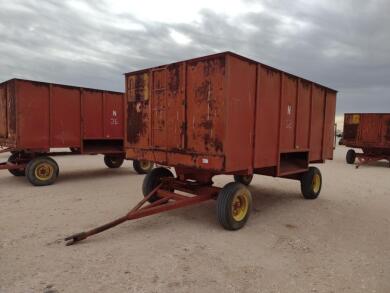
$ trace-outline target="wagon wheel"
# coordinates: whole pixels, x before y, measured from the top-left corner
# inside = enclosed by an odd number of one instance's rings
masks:
[[[133,167],[135,171],[139,174],[146,174],[150,172],[154,167],[154,163],[150,161],[145,160],[137,161],[139,160],[134,160],[133,163]]]
[[[346,162],[349,164],[354,164],[356,159],[356,153],[353,149],[349,149],[347,152],[346,157]]]
[[[302,194],[305,199],[316,199],[319,195],[321,191],[322,183],[322,177],[321,173],[319,169],[315,167],[310,167],[308,171],[302,174],[301,181],[301,190]]]
[[[29,162],[26,168],[26,176],[30,183],[36,186],[44,186],[53,184],[56,180],[59,174],[59,169],[58,165],[52,158],[48,157],[37,157]]]
[[[25,176],[25,168],[22,168],[18,169],[9,169],[8,171],[13,175],[18,177],[23,176]],[[15,152],[8,158],[8,162],[14,164],[18,163],[20,160],[20,153],[16,152]]]
[[[174,177],[171,171],[167,169],[162,167],[159,167],[152,170],[145,176],[142,187],[142,191],[144,196],[146,196],[156,188],[163,181],[160,179],[170,177]],[[152,203],[160,199],[157,195],[153,195],[149,198],[148,202]],[[173,189],[169,191],[173,192]]]
[[[117,168],[121,167],[124,161],[124,156],[122,155],[105,155],[104,157],[104,161],[107,167],[110,168]]]
[[[234,175],[234,178],[235,182],[241,183],[247,186],[250,185],[251,182],[253,178],[253,174],[249,175]]]
[[[240,183],[232,182],[225,185],[220,191],[218,195],[217,202],[217,214],[219,222],[225,229],[230,230],[237,230],[242,228],[246,223],[249,217],[251,211],[252,205],[252,197],[250,192],[247,187]]]

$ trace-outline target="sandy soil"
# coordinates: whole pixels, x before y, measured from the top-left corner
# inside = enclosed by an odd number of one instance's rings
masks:
[[[6,171],[0,172],[0,292],[215,292],[390,292],[390,169],[383,163],[357,169],[344,163],[345,147],[339,147],[333,161],[320,166],[325,181],[321,195],[316,201],[306,201],[301,198],[298,182],[261,176],[256,176],[250,189],[254,198],[254,209],[246,228],[236,232],[224,231],[216,221],[215,201],[126,223],[74,246],[66,247],[61,239],[70,234],[91,228],[125,214],[141,197],[142,176],[135,173],[129,161],[119,170],[106,169],[100,156],[71,157],[59,158],[60,176],[55,185],[41,188],[31,186],[26,179],[13,177]],[[228,176],[220,176],[215,179],[220,187],[233,179]]]

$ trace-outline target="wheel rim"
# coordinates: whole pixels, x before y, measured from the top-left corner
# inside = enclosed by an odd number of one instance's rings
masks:
[[[140,161],[140,167],[144,170],[149,170],[151,167],[151,162],[149,161]]]
[[[232,203],[232,216],[234,220],[238,222],[243,220],[247,214],[249,206],[248,196],[246,192],[244,191],[240,191],[239,193],[234,196]]]
[[[47,163],[42,163],[37,166],[35,170],[35,175],[37,179],[44,181],[48,180],[53,176],[54,170],[53,166]]]
[[[320,189],[321,185],[321,179],[319,174],[315,174],[313,177],[312,182],[312,190],[316,193],[318,193]]]

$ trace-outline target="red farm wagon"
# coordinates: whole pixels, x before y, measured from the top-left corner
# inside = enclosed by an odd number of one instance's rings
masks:
[[[124,93],[32,81],[17,79],[13,79],[0,84],[0,140],[1,152],[11,152],[12,154],[6,162],[0,164],[0,169],[6,169],[15,176],[26,176],[33,185],[39,186],[52,184],[57,178],[59,171],[58,164],[50,157],[61,155],[92,154],[104,154],[104,163],[111,168],[117,168],[121,166],[125,158],[124,147]],[[147,162],[134,161],[134,165],[137,171],[143,173],[149,170],[152,165]]]
[[[333,157],[336,91],[318,84],[230,52],[217,54],[133,72],[126,73],[127,129],[125,140],[126,158],[148,160],[171,168],[158,167],[152,170],[145,178],[142,186],[144,199],[125,216],[98,228],[68,237],[69,245],[126,221],[216,198],[218,221],[226,230],[237,230],[244,226],[250,214],[252,199],[250,191],[246,186],[250,184],[253,175],[258,174],[291,179],[299,181],[304,199],[316,199],[321,191],[322,179],[319,169],[310,166],[311,163],[321,163]],[[213,176],[220,174],[234,175],[234,180],[221,188],[213,185]]]
[[[354,164],[357,158],[356,168],[360,166],[360,165],[381,160],[386,160],[390,162],[390,113],[347,113],[344,117],[344,127],[342,140],[342,144],[348,147],[361,149],[362,153],[357,153],[352,149],[348,150],[346,157],[346,162],[349,164]]]

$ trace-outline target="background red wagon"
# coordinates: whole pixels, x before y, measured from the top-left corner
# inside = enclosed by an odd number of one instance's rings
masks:
[[[348,150],[346,157],[347,164],[354,164],[357,157],[358,161],[355,167],[359,167],[360,165],[381,160],[386,160],[390,162],[390,113],[379,113],[375,114],[371,113],[347,113],[344,117],[344,127],[342,140],[342,144],[348,147],[361,149],[362,153],[357,153],[352,149]]]
[[[110,168],[117,168],[121,166],[125,158],[124,151],[124,93],[32,81],[17,79],[13,79],[0,84],[0,140],[1,152],[13,152],[6,163],[0,163],[0,169],[6,169],[16,176],[26,176],[33,185],[39,186],[52,184],[58,176],[59,168],[51,156],[83,154],[104,154],[104,162]],[[149,162],[134,161],[134,166],[138,173],[148,172],[152,166]]]

